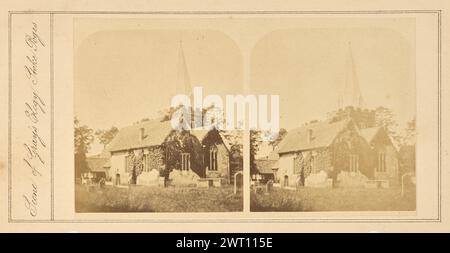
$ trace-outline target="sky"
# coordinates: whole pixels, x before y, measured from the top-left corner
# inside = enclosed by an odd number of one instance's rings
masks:
[[[359,88],[365,107],[371,109],[381,106],[393,109],[399,122],[403,122],[413,119],[415,112],[415,94],[414,55],[410,54],[412,45],[400,35],[388,29],[361,29],[344,29],[282,30],[273,32],[264,37],[256,44],[252,56],[251,78],[252,90],[262,93],[272,92],[280,95],[281,121],[280,125],[284,126],[288,129],[300,125],[306,121],[323,118],[326,113],[338,108],[338,100],[340,96],[348,97],[352,95],[342,91],[344,86],[350,81],[347,77],[347,73],[353,68]],[[350,51],[353,56],[353,67],[348,61]]]
[[[202,19],[184,18],[113,19],[85,18],[76,19],[74,27],[74,111],[81,123],[95,129],[105,129],[115,126],[121,128],[141,119],[158,117],[158,111],[169,107],[172,96],[185,91],[180,89],[187,74],[191,87],[202,86],[206,95],[264,94],[280,96],[280,127],[291,129],[311,120],[324,118],[326,113],[338,108],[338,100],[349,69],[353,68],[366,107],[372,109],[378,106],[384,106],[392,109],[401,125],[415,117],[415,21],[410,18],[306,18],[302,17],[282,18],[247,18],[215,17]],[[186,70],[182,71],[183,66],[180,62],[180,42],[182,45]],[[347,60],[350,50],[353,57],[353,66],[349,65]]]
[[[75,111],[81,122],[95,128],[107,128],[111,126],[124,127],[143,118],[153,118],[158,116],[158,111],[169,107],[172,97],[179,93],[183,93],[185,89],[179,89],[180,83],[184,83],[180,74],[180,39],[182,41],[188,75],[196,84],[203,87],[205,92],[218,94],[237,93],[242,93],[242,70],[239,52],[228,38],[219,33],[213,31],[197,32],[185,32],[182,36],[180,31],[163,31],[127,31],[99,32],[88,38],[78,49],[76,60],[75,71],[76,80],[75,85]],[[221,51],[220,57],[215,53]]]

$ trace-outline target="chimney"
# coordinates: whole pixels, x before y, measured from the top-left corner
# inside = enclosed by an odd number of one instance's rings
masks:
[[[140,129],[139,140],[142,141],[145,137],[145,130],[142,126]]]
[[[308,143],[311,143],[313,139],[313,130],[312,129],[308,129],[307,135],[307,139]]]

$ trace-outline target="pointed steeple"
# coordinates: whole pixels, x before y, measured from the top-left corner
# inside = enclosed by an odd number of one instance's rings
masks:
[[[186,60],[183,47],[182,40],[180,40],[179,43],[179,48],[178,65],[177,70],[178,68],[176,88],[177,93],[189,95],[191,91],[190,79],[187,67]]]
[[[345,82],[341,91],[338,98],[338,108],[344,108],[348,106],[358,107],[361,108],[365,106],[363,98],[361,93],[357,76],[356,71],[355,64],[352,52],[351,44],[349,41],[348,46],[348,51],[346,61],[346,75]]]
[[[180,38],[179,44],[178,59],[177,74],[176,93],[179,94],[183,94],[187,95],[190,99],[191,103],[191,109],[190,107],[191,113],[190,126],[193,130],[196,126],[196,122],[193,102],[193,95],[192,88],[190,82],[190,78],[187,66],[182,40]]]

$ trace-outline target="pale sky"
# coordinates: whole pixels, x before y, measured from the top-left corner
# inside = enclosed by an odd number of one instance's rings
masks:
[[[302,29],[291,29],[272,32],[260,40],[256,45],[253,51],[251,65],[251,79],[252,89],[260,93],[275,93],[280,95],[281,121],[280,125],[289,129],[314,119],[322,119],[326,113],[337,108],[339,95],[346,82],[346,75],[351,65],[346,63],[349,53],[349,41],[353,57],[355,72],[361,93],[367,108],[372,109],[382,105],[393,110],[401,123],[411,120],[415,114],[415,58],[411,53],[414,49],[414,45],[399,34],[387,29],[314,29],[310,30]]]
[[[206,94],[241,94],[245,90],[252,94],[275,94],[280,96],[280,127],[290,129],[311,120],[324,118],[327,112],[336,109],[339,93],[345,83],[345,76],[349,67],[346,63],[350,42],[359,86],[366,105],[370,110],[381,105],[392,109],[402,124],[415,116],[415,21],[410,18],[243,18],[217,17],[201,19],[169,18],[147,19],[107,19],[83,18],[76,20],[74,28],[74,76],[75,114],[81,122],[95,129],[104,129],[112,126],[123,127],[145,117],[156,117],[158,111],[168,107],[180,84],[180,40],[182,41],[187,69],[191,86],[202,86]]]
[[[127,126],[143,118],[157,116],[158,111],[169,107],[173,96],[184,91],[176,92],[180,82],[179,58],[180,38],[182,41],[190,82],[203,87],[205,93],[224,94],[242,93],[242,66],[240,52],[229,39],[220,33],[212,31],[197,32],[193,31],[182,31],[145,30],[143,31],[127,31],[99,32],[86,39],[77,51],[75,69],[75,111],[81,122],[95,128],[108,128],[113,125],[119,127]]]

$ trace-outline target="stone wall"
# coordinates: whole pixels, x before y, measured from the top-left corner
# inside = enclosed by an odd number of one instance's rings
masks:
[[[117,181],[119,176],[120,180],[120,184],[128,184],[129,176],[130,175],[126,172],[125,165],[125,157],[126,157],[128,153],[124,151],[122,152],[116,152],[112,153],[111,157],[111,161],[110,174],[114,185]]]
[[[385,163],[386,171],[384,172],[377,172],[376,166],[377,167],[380,165],[376,164],[375,163],[374,174],[374,179],[381,180],[388,180],[391,186],[399,183],[399,167],[398,156],[396,150],[391,146],[386,146],[382,149],[378,149],[375,153],[375,155],[378,155],[378,151],[379,152],[383,151],[385,154]]]
[[[209,170],[210,166],[210,164],[206,164],[207,167],[206,172],[206,177],[209,178],[213,178],[218,177],[226,179],[228,182],[229,176],[229,156],[228,151],[224,144],[217,144],[217,165],[218,167],[216,171]]]
[[[282,187],[287,186],[292,187],[296,186],[297,177],[298,176],[294,174],[294,158],[297,156],[294,154],[281,154],[279,158],[279,169],[277,173],[277,176],[280,180],[280,184]]]
[[[143,151],[146,156],[144,168],[145,171],[160,170],[164,165],[163,159],[164,157],[164,152],[161,147],[150,147],[147,151]]]
[[[151,147],[149,148],[132,150],[136,155],[143,151],[144,155],[144,167],[142,172],[137,178],[136,184],[149,184],[149,183],[157,172],[159,178],[159,170],[164,166],[163,159],[163,150],[159,147]],[[125,160],[129,153],[128,151],[121,151],[117,152],[113,152],[111,158],[111,165],[110,172],[113,184],[115,183],[117,178],[117,173],[120,178],[120,184],[124,185],[129,184],[130,180],[131,174],[125,167]]]

